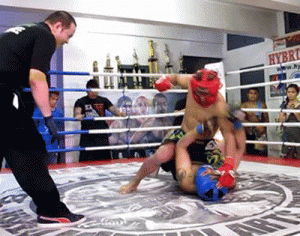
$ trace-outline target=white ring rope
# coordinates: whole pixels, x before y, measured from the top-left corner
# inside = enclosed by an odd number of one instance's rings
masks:
[[[130,128],[112,129],[104,129],[106,130],[100,129],[95,129],[89,130],[89,133],[92,134],[111,133],[117,133],[136,131],[135,132],[141,131],[145,131],[162,130],[166,130],[179,128],[182,126],[159,126],[157,127],[152,127],[134,128]]]
[[[147,148],[154,147],[161,145],[161,143],[141,143],[141,144],[115,145],[108,146],[90,147],[86,147],[85,149],[86,151],[103,150],[115,150],[119,149],[136,148],[145,148],[145,145]],[[275,141],[246,141],[246,143],[254,144],[257,143],[273,145],[281,145],[296,146],[300,146],[300,143],[283,142]]]
[[[252,112],[250,111],[266,112],[277,112],[292,113],[300,113],[300,110],[298,109],[293,109],[295,110],[291,109],[270,109],[254,108],[241,108],[241,110],[246,112],[248,111]]]
[[[300,63],[300,60],[296,60],[296,61],[287,62],[285,63],[277,64],[266,66],[257,67],[246,69],[234,71],[229,72],[225,73],[225,75],[238,74],[246,72],[255,71],[263,69],[267,69],[271,68],[278,67],[290,64],[295,64]]]
[[[161,145],[160,141],[159,143],[144,143],[138,144],[112,145],[108,146],[90,147],[85,147],[85,151],[104,150],[114,150],[118,149],[137,148],[143,148],[148,147],[146,148],[155,147]],[[253,144],[258,143],[270,145],[281,145],[296,146],[300,146],[300,143],[296,143],[275,141],[249,141],[251,140],[245,142],[248,143]]]
[[[257,67],[235,71],[233,71],[225,73],[225,75],[238,74],[246,72],[255,71],[263,69],[267,69],[271,68],[278,67],[281,69],[285,69],[281,67],[284,65],[300,63],[300,60],[296,60],[298,61],[293,61],[280,64],[276,64],[267,66]],[[261,87],[269,85],[279,84],[280,83],[278,81],[274,81],[272,82],[268,82],[252,84],[247,85],[237,86],[226,87],[226,90],[230,90],[243,89],[257,87]],[[281,83],[291,83],[300,81],[299,77],[298,79],[292,79],[286,80],[288,79],[282,80],[280,82]]]
[[[109,76],[114,77],[112,76],[117,77],[159,77],[164,75],[166,74],[159,74],[143,73],[145,74],[141,73],[113,73],[115,72],[109,73],[97,73],[91,72],[93,73],[89,73],[89,76]]]
[[[85,150],[89,151],[98,150],[119,149],[136,148],[145,148],[146,145],[147,149],[149,147],[155,147],[160,145],[162,143],[144,143],[140,144],[136,144],[116,145],[107,146],[91,147],[86,147]]]
[[[100,134],[115,133],[132,132],[160,130],[168,130],[172,129],[181,128],[181,126],[159,126],[155,127],[151,127],[133,128],[109,129],[92,129],[88,130],[88,133],[91,134]],[[294,127],[298,127],[299,125],[299,123],[295,122],[275,122],[271,123],[269,122],[261,123],[245,122],[244,121],[243,126],[247,127],[256,126],[275,126]]]
[[[140,144],[118,145],[93,147],[88,147],[84,149],[88,151],[99,150],[119,149],[134,148],[145,148],[146,145],[147,149],[149,147],[155,147],[161,145],[161,143],[144,143]],[[300,143],[296,143],[275,141],[252,141],[248,140],[250,141],[246,141],[246,143],[254,144],[257,143],[273,145],[281,145],[296,146],[300,146]]]
[[[125,120],[129,119],[146,118],[156,118],[165,117],[176,116],[180,116],[184,115],[184,112],[177,112],[173,113],[164,113],[158,114],[140,115],[132,115],[124,117],[114,117],[116,116],[110,117],[95,117],[92,119],[96,121],[103,120]]]
[[[248,140],[250,141],[246,141],[246,143],[250,143],[253,144],[258,143],[265,144],[276,145],[280,145],[295,146],[300,146],[300,143],[285,142],[279,141],[275,142],[277,141],[252,141]]]
[[[125,88],[123,89],[86,89],[87,91],[100,92],[126,92],[124,93],[133,92],[137,92],[135,91],[141,92],[139,91],[148,92],[158,92],[154,89],[131,89]],[[185,89],[175,89],[175,88],[162,92],[165,93],[185,93],[188,91]],[[75,92],[70,90],[69,92]],[[66,92],[68,92],[67,90]]]
[[[149,147],[155,147],[160,145],[162,143],[144,143],[140,144],[136,144],[120,145],[105,146],[97,147],[88,147],[84,149],[90,151],[95,150],[100,150],[117,149],[136,148],[145,148],[146,145],[147,149]],[[246,143],[252,144],[261,143],[259,144],[274,145],[279,145],[296,146],[300,146],[300,143],[296,143],[279,141],[255,141],[247,140]]]
[[[262,87],[266,85],[270,85],[279,84],[278,80],[273,82],[268,82],[252,84],[239,86],[235,86],[227,87],[226,90],[230,90],[241,89],[257,87]],[[285,83],[296,82],[300,81],[300,79],[298,78],[296,79],[283,80],[279,83]]]
[[[162,130],[168,130],[172,129],[181,128],[181,126],[168,126],[164,127],[160,126],[160,127],[127,128],[117,129],[105,129],[89,130],[90,134],[112,133],[133,132],[145,131]],[[123,145],[114,145],[95,147],[85,147],[85,150],[89,151],[96,150],[106,150],[134,148],[138,148],[153,147],[158,146],[162,143],[152,143],[132,144],[128,143]],[[180,116],[184,115],[184,112],[177,112],[173,113],[156,114],[144,115],[135,115],[123,117],[94,117],[93,120],[121,120],[141,118],[160,117],[176,116]],[[158,77],[166,74],[155,74],[127,73],[89,73],[88,76],[97,76],[120,77],[126,78],[127,77]],[[231,90],[247,88],[260,87],[270,85],[275,85],[281,83],[285,83],[296,82],[300,81],[300,78],[294,79],[260,83],[238,86],[226,87],[226,90]],[[225,75],[239,74],[241,73],[266,69],[277,67],[282,71],[284,69],[284,65],[300,63],[300,59],[299,61],[288,62],[280,64],[273,65],[253,68],[236,71],[227,72]],[[247,127],[254,126],[275,126],[294,127],[299,126],[299,123],[287,123],[283,122],[265,123],[248,123],[244,122],[243,126]],[[121,89],[89,89],[90,91],[99,92],[106,92],[110,91],[117,92],[123,92],[145,91],[152,92],[156,89],[129,89],[125,87]],[[280,112],[299,113],[300,110],[282,109],[267,109],[245,108],[240,109],[246,111],[271,112]],[[275,145],[279,145],[300,146],[300,143],[283,142],[271,141],[258,141],[247,140],[246,143],[257,143]],[[188,91],[185,89],[178,89],[175,87],[165,92],[166,93],[185,93]]]
[[[114,150],[118,149],[137,148],[145,148],[145,145],[147,148],[154,147],[161,145],[161,143],[141,143],[141,144],[115,145],[108,146],[90,147],[86,147],[85,149],[86,151],[103,150]],[[254,144],[257,143],[273,145],[281,145],[296,146],[300,146],[300,143],[283,142],[275,141],[246,141],[246,143]]]
[[[292,127],[296,127],[300,126],[299,121],[298,123],[296,122],[279,122],[281,123],[277,122],[269,123],[270,122],[262,123],[258,123],[246,122],[248,123],[243,123],[243,126],[248,126],[246,127],[251,126],[281,126]]]

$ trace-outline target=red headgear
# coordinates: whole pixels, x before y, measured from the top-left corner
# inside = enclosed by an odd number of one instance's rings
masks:
[[[196,74],[192,76],[191,83],[192,94],[195,101],[199,104],[204,107],[207,107],[215,103],[217,99],[219,89],[221,88],[221,83],[219,78],[217,72],[211,70],[205,69],[200,69],[202,70],[198,70]]]

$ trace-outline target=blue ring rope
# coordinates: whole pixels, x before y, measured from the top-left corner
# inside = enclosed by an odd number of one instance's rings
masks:
[[[70,121],[79,121],[77,118],[69,117],[53,117],[53,120],[57,120]],[[89,120],[89,121],[93,120],[93,121],[97,119],[93,117],[86,117],[81,120],[80,121],[84,120]],[[44,117],[32,117],[32,119],[37,120],[44,120]]]
[[[72,131],[59,131],[58,134],[62,135],[77,134],[89,134],[89,130],[74,130]],[[45,135],[49,135],[49,132],[39,132],[40,134]]]
[[[46,151],[49,152],[69,152],[78,151],[82,151],[86,150],[85,148],[81,147],[76,147],[74,148],[60,149],[50,149]]]
[[[91,74],[88,72],[77,72],[73,71],[75,72],[69,71],[61,71],[53,70],[49,70],[47,73],[51,75],[51,74],[66,75],[77,75],[86,76]]]
[[[54,91],[69,92],[67,91],[72,92],[83,92],[92,91],[95,89],[85,89],[73,88],[75,89],[70,88],[66,89],[62,88],[49,88],[49,91]],[[31,88],[23,88],[23,91],[26,92],[31,92]]]
[[[54,74],[59,75],[74,75],[87,76],[91,74],[88,72],[77,72],[65,71],[49,70],[47,73],[50,75]],[[77,148],[61,149],[49,149],[48,152],[62,152],[81,151],[86,150],[85,148],[79,147],[75,147]],[[77,130],[73,131],[63,131],[57,132],[62,135],[75,134],[89,134],[89,130]],[[90,91],[93,89],[73,89],[53,88],[49,88],[49,91],[72,91],[83,92]],[[130,152],[129,133],[130,130],[128,130],[127,135],[127,149],[128,153]],[[77,121],[77,119],[73,118],[64,117],[62,118],[55,118],[53,119],[62,120],[66,120]],[[127,108],[126,106],[126,108],[126,116],[128,116],[128,117],[126,124],[127,129],[128,127],[129,118]],[[24,88],[23,91],[26,92],[31,92],[31,88]],[[123,92],[123,98],[125,95],[125,85],[123,88],[122,94]],[[92,118],[85,118],[82,120],[95,120]],[[42,119],[44,118],[36,117],[31,117],[34,119]],[[47,132],[40,132],[40,134],[50,134]],[[122,72],[120,78],[124,78]]]

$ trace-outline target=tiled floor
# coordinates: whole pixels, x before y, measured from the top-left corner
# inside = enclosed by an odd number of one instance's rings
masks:
[[[37,227],[35,219],[34,207],[29,197],[25,195],[9,172],[3,171],[0,177],[1,190],[0,195],[4,205],[0,212],[0,235],[69,236],[79,235],[84,236],[183,236],[238,236],[273,235],[284,236],[300,235],[300,161],[245,156],[239,168],[238,184],[236,190],[227,195],[222,201],[213,203],[200,201],[196,196],[183,194],[169,173],[160,171],[158,176],[149,177],[142,181],[137,192],[126,195],[119,194],[120,185],[127,183],[137,171],[141,164],[139,160],[129,162],[97,163],[63,166],[57,167],[51,170],[51,174],[57,184],[63,200],[74,212],[86,214],[87,219],[84,223],[75,227],[52,229],[45,229]]]

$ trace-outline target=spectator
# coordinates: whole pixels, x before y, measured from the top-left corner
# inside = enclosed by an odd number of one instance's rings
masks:
[[[125,116],[125,114],[115,107],[108,99],[104,97],[98,96],[97,92],[92,91],[88,91],[86,96],[79,99],[75,102],[74,109],[74,115],[76,119],[81,120],[81,130],[104,129],[108,129],[108,126],[105,120],[96,121],[92,119],[82,119],[85,118],[105,117],[105,110],[109,111],[113,114],[117,116]],[[92,147],[107,146],[109,145],[108,134],[103,133],[101,134],[81,134],[80,141],[80,147]],[[86,151],[85,150],[80,152],[79,161],[109,160],[111,157],[110,150],[106,150]],[[99,88],[97,81],[92,79],[87,82],[86,89]]]
[[[299,87],[295,84],[291,84],[286,88],[287,94],[286,102],[285,100],[281,105],[281,109],[300,109],[300,105],[299,100],[297,97],[299,93]],[[300,128],[298,127],[285,127],[283,128],[284,130],[283,141],[299,143],[300,137]],[[295,158],[300,159],[300,147],[283,145],[282,150],[283,155],[286,157]],[[300,113],[288,113],[280,112],[279,117],[279,121],[282,122],[300,122]]]
[[[257,88],[249,88],[247,92],[247,101],[243,102],[241,106],[241,108],[263,108],[263,109],[267,108],[266,103],[258,100],[259,96],[259,93]],[[252,140],[263,141],[267,139],[267,131],[266,127],[262,126],[253,126],[249,127],[246,127],[246,139],[248,140]],[[259,123],[264,122],[269,122],[269,120],[268,113],[264,112],[245,112],[246,114],[245,122]],[[262,155],[267,155],[267,146],[263,144],[247,144],[246,148],[246,152],[249,154]]]
[[[57,139],[56,141],[53,136],[49,132],[49,130],[45,124],[45,122],[42,118],[43,116],[39,108],[37,107],[36,107],[33,113],[33,117],[37,117],[39,119],[34,119],[34,120],[39,132],[41,133],[46,144],[46,148],[49,153],[48,165],[49,164],[56,164],[57,160],[58,154],[54,152],[49,152],[49,150],[58,149],[59,149],[59,146],[62,146]],[[54,118],[56,126],[57,126],[59,130],[63,130],[63,121],[61,120],[55,120],[55,118],[64,117],[63,113],[60,108],[56,107],[57,103],[59,99],[59,92],[57,91],[50,91],[49,94],[49,100],[53,118]],[[61,140],[60,140],[61,143],[63,141]]]

